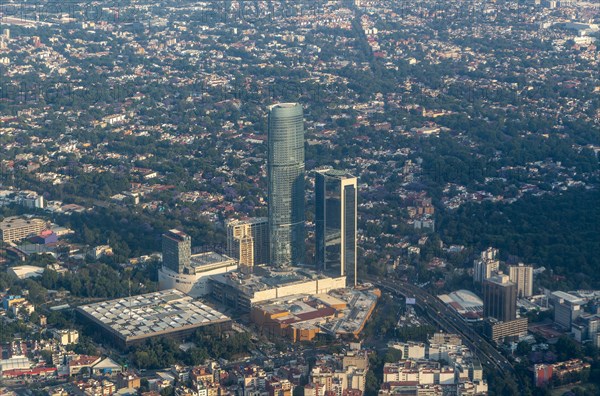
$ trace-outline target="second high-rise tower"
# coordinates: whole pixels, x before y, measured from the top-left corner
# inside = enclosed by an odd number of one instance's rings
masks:
[[[340,276],[346,276],[348,286],[357,286],[357,178],[343,171],[338,171],[331,169],[324,169],[315,172],[315,207],[316,265],[319,270]]]

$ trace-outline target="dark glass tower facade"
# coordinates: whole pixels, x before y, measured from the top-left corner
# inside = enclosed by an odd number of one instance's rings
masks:
[[[191,237],[183,232],[176,229],[172,229],[162,235],[162,244],[163,266],[177,273],[183,273],[185,268],[190,266],[191,260]]]
[[[492,317],[500,321],[506,322],[511,321],[516,319],[517,296],[517,288],[516,284],[510,281],[508,276],[504,274],[499,274],[491,277],[483,282],[483,290],[484,312],[484,317]]]
[[[297,103],[282,103],[270,106],[268,121],[268,161],[267,165],[268,179],[268,213],[270,265],[276,267],[284,267],[301,264],[304,259],[305,242],[304,213],[305,208],[304,197],[305,172],[304,155],[304,131],[303,110],[301,105]]]
[[[345,172],[328,169],[316,171],[315,185],[316,264],[320,270],[340,276],[346,276],[348,285],[353,286],[357,284],[357,262],[356,258],[357,248],[357,178]]]

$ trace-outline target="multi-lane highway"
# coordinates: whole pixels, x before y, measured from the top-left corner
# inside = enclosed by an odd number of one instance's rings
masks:
[[[511,378],[518,384],[518,378],[515,374],[514,368],[502,354],[484,338],[467,325],[457,312],[446,306],[441,300],[422,289],[414,285],[396,280],[384,280],[372,277],[369,277],[367,280],[380,287],[390,292],[399,294],[409,298],[415,298],[417,306],[423,310],[442,330],[449,333],[453,333],[461,335],[465,345],[471,349],[481,361],[484,367],[497,371],[505,379]]]

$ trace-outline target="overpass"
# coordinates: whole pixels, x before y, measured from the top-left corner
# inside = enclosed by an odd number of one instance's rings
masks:
[[[441,300],[422,289],[414,285],[396,280],[392,281],[388,280],[381,280],[370,276],[365,279],[389,292],[399,294],[405,297],[411,298],[415,298],[416,305],[427,314],[432,321],[440,327],[443,331],[460,335],[466,345],[480,360],[485,367],[496,371],[505,379],[512,379],[515,383],[519,383],[518,378],[512,365],[489,341],[476,332],[469,326],[466,323],[458,313],[445,305]]]

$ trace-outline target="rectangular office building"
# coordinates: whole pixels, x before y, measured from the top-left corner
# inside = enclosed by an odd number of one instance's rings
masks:
[[[191,237],[182,231],[176,229],[172,229],[165,233],[162,237],[163,266],[177,273],[183,273],[185,267],[189,267],[191,262]]]
[[[347,282],[349,286],[357,284],[357,178],[345,172],[331,169],[317,170],[315,179],[316,215],[315,219],[316,231],[316,261],[318,269],[325,272],[347,277]]]
[[[517,289],[516,285],[509,280],[509,276],[502,274],[497,274],[484,281],[483,285],[484,317],[492,317],[500,321],[509,322],[516,319],[516,311]]]
[[[47,224],[44,220],[36,218],[28,218],[16,216],[11,217],[7,217],[2,221],[0,223],[0,241],[7,242],[19,241],[29,236],[38,234],[43,230],[47,228]]]

